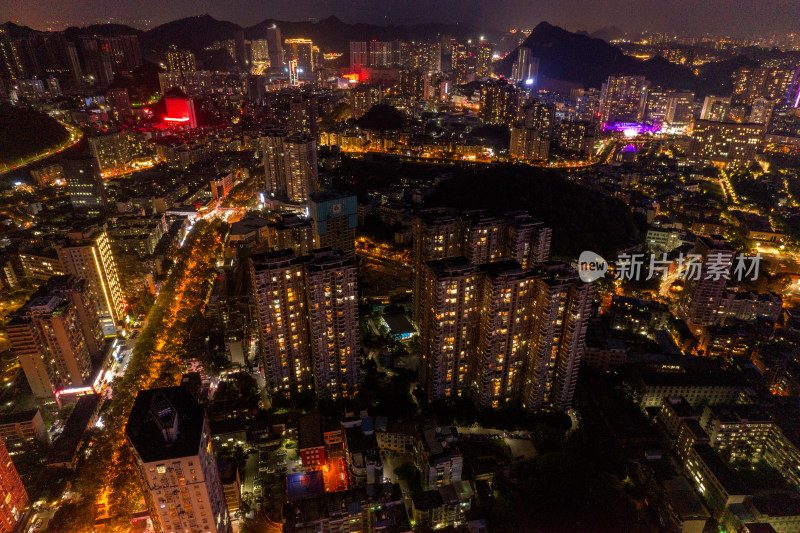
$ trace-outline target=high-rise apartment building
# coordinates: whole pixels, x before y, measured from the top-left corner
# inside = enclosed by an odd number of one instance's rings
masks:
[[[452,78],[455,84],[462,84],[468,82],[468,78],[470,74],[474,69],[474,56],[470,55],[467,43],[453,40],[450,45],[451,69]]]
[[[265,192],[274,198],[283,198],[285,194],[286,152],[285,142],[287,135],[284,130],[273,128],[262,132],[260,137],[262,154],[265,173]]]
[[[368,43],[369,55],[369,66],[374,67],[398,67],[402,66],[402,50],[400,40],[386,41],[381,41],[373,40]]]
[[[660,90],[648,91],[646,103],[646,111],[644,117],[645,120],[655,123],[664,123],[667,112],[668,100],[667,92]]]
[[[478,405],[495,407],[520,402],[528,411],[547,410],[566,411],[571,407],[591,309],[592,287],[579,279],[576,271],[564,263],[546,262],[532,269],[521,267],[517,261],[510,259],[475,265],[463,257],[427,261],[422,265],[420,334],[421,352],[419,382],[431,400],[470,394]]]
[[[191,51],[187,50],[178,49],[177,45],[171,45],[168,50],[166,58],[166,63],[168,71],[173,72],[190,72],[196,70],[196,63],[194,54]]]
[[[309,201],[309,211],[312,221],[315,241],[318,247],[329,247],[339,251],[351,258],[355,256],[355,233],[358,223],[358,217],[357,200],[355,196],[331,191],[327,191],[322,193],[313,195]]]
[[[126,304],[120,283],[116,265],[111,249],[105,226],[91,226],[84,229],[76,229],[68,234],[68,242],[59,244],[56,248],[60,262],[65,272],[88,282],[90,291],[96,303],[106,336],[115,333],[115,325],[120,324],[124,318]]]
[[[128,131],[119,130],[89,137],[89,146],[101,173],[111,171],[122,168],[129,164],[133,158],[132,147]]]
[[[58,296],[38,293],[31,298],[21,309],[16,312],[7,326],[10,341],[35,398],[45,401],[55,400],[57,393],[63,389],[84,386],[92,370],[91,360],[77,310],[70,301]]]
[[[28,497],[22,482],[4,443],[0,439],[0,533],[10,533],[18,531],[21,519],[29,503]]]
[[[463,257],[425,261],[422,265],[420,275],[419,309],[420,343],[419,382],[430,400],[457,398],[468,392],[471,387],[470,366],[477,351],[477,333],[479,329],[478,292],[478,268]]]
[[[369,65],[369,53],[366,41],[350,41],[350,69],[352,73],[361,74],[364,68]]]
[[[772,118],[774,110],[778,102],[777,100],[770,100],[763,98],[758,98],[753,102],[748,120],[750,123],[761,124],[769,124]]]
[[[752,105],[756,99],[761,98],[786,102],[792,88],[800,77],[800,67],[792,66],[770,67],[766,66],[758,67],[741,67],[733,73],[733,94],[731,99],[734,104]]]
[[[694,94],[690,92],[668,92],[666,95],[666,106],[664,122],[673,127],[683,127],[687,126],[692,122],[694,106]]]
[[[86,76],[91,83],[98,86],[107,87],[113,82],[114,76],[114,62],[113,51],[108,48],[103,46],[99,40],[93,36],[86,35],[79,38],[79,46],[85,69]]]
[[[493,124],[511,125],[518,118],[521,101],[521,93],[515,87],[504,80],[492,80],[481,86],[479,118],[486,123]]]
[[[43,32],[20,38],[14,38],[5,30],[0,30],[0,78],[8,80],[37,78],[44,79],[50,77],[63,80],[68,79],[75,82],[81,82],[82,72],[75,43],[68,41],[63,32]],[[121,36],[117,39],[124,40],[135,36]],[[141,55],[138,62],[141,63]]]
[[[403,52],[403,61],[406,68],[412,70],[420,70],[426,72],[437,72],[441,71],[441,44],[436,41],[425,41],[423,42],[416,42],[406,43]]]
[[[250,256],[250,266],[251,284],[255,292],[259,331],[261,355],[267,380],[273,391],[295,391],[312,389],[313,375],[309,341],[306,302],[303,274],[303,262],[290,250],[281,250]]]
[[[318,181],[318,170],[316,141],[307,134],[299,133],[287,136],[283,130],[272,129],[263,133],[261,140],[265,171],[265,190],[271,197],[295,203],[307,203],[311,191],[316,188]]]
[[[230,533],[232,529],[212,444],[208,421],[204,409],[183,386],[141,390],[136,396],[125,430],[126,441],[134,458],[134,462],[153,526],[158,533]]]
[[[548,158],[555,116],[555,107],[549,104],[533,101],[528,103],[520,109],[521,120],[512,126],[509,152],[512,158],[531,161],[544,161]]]
[[[452,258],[462,256],[476,264],[480,264],[508,258],[514,259],[524,267],[529,268],[546,260],[549,255],[552,234],[552,230],[525,212],[509,212],[501,219],[489,215],[483,211],[468,212],[458,216],[448,210],[434,209],[419,213],[413,223],[413,260],[414,274],[413,295],[414,299],[413,317],[418,323],[421,318],[420,306],[424,297],[421,284],[422,264],[430,260]]]
[[[532,50],[526,47],[518,47],[517,57],[512,66],[512,79],[519,80],[532,80],[536,81],[538,77],[539,63],[539,59],[535,57],[532,57]]]
[[[315,140],[319,139],[318,124],[319,115],[318,108],[318,100],[316,96],[303,95],[299,95],[290,101],[290,109],[288,131],[290,134],[299,133],[303,133],[308,135]]]
[[[575,117],[580,120],[589,122],[595,124],[599,119],[599,114],[600,98],[599,94],[588,93],[590,94],[585,93],[576,97],[576,108]]]
[[[457,257],[462,254],[462,225],[457,217],[451,213],[444,210],[435,210],[421,213],[416,217],[413,223],[413,259],[414,263],[413,310],[413,319],[421,327],[423,299],[423,266],[426,261]]]
[[[478,288],[480,322],[478,338],[472,365],[476,401],[479,405],[497,408],[506,403],[518,401],[523,377],[523,371],[532,347],[534,294],[533,290],[534,282],[531,270],[522,268],[517,261],[510,259],[482,265]]]
[[[643,76],[609,76],[608,80],[603,84],[600,99],[600,122],[604,124],[615,122],[641,122],[644,116],[647,99],[647,93],[649,84]]]
[[[106,95],[106,99],[116,111],[118,119],[122,120],[133,115],[129,96],[127,88],[115,88],[109,90]]]
[[[562,121],[556,129],[554,139],[556,143],[560,148],[585,156],[590,156],[593,152],[595,136],[595,130],[589,121]]]
[[[730,97],[706,96],[701,111],[700,120],[720,121],[724,121],[730,108],[731,101]]]
[[[700,269],[696,272],[687,270],[685,287],[678,305],[678,314],[689,323],[690,327],[697,328],[715,323],[720,305],[724,296],[730,269],[733,263],[734,251],[725,241],[722,236],[699,236],[692,251],[698,258]],[[716,275],[715,272],[723,273],[726,275]]]
[[[314,62],[313,44],[310,39],[297,38],[293,39],[285,39],[285,52],[287,61],[296,60],[298,68],[301,74],[308,76],[315,71]]]
[[[357,389],[359,358],[357,307],[357,272],[353,260],[340,252],[327,248],[313,251],[307,256],[297,257],[291,249],[272,251],[251,256],[250,261],[251,282],[255,290],[261,352],[267,380],[273,392],[308,390],[315,386],[318,397],[338,398],[352,396]]]
[[[383,94],[380,88],[376,86],[360,84],[350,90],[350,95],[351,111],[353,119],[358,119],[373,107],[381,102]]]
[[[306,203],[311,192],[318,182],[318,171],[317,148],[315,139],[307,134],[301,133],[290,135],[286,140],[286,153],[287,157],[286,172],[286,197],[289,202],[296,203]]]
[[[252,62],[254,70],[262,72],[270,66],[270,54],[269,41],[266,39],[254,39],[251,43]]]
[[[544,225],[544,223],[532,217],[526,212],[513,212],[506,215],[507,224],[503,256],[515,260],[524,268],[530,268],[547,260],[549,256],[552,238],[552,229]]]
[[[746,166],[754,161],[757,149],[766,131],[766,124],[719,122],[708,120],[699,120],[694,123],[688,151],[688,158],[690,163],[702,165],[712,165],[731,168]]]
[[[267,29],[267,34],[266,38],[268,46],[269,60],[271,69],[278,69],[283,70],[284,62],[284,56],[283,43],[280,30],[281,29],[274,25]]]
[[[102,356],[105,342],[105,337],[101,323],[98,307],[87,280],[68,275],[55,275],[50,278],[44,286],[40,287],[38,293],[56,295],[70,302],[76,311],[86,344],[89,355],[96,361]]]
[[[492,72],[492,47],[490,43],[486,42],[479,42],[475,49],[475,71],[478,77],[483,77],[490,76]]]
[[[62,160],[62,167],[71,203],[75,212],[92,217],[102,213],[108,208],[106,190],[96,160],[92,155],[68,157]]]
[[[428,99],[430,88],[430,73],[419,70],[402,70],[400,73],[399,87],[401,94],[410,98],[420,101]]]
[[[489,214],[483,210],[462,214],[462,226],[460,233],[462,240],[462,255],[471,262],[477,265],[499,260],[503,256],[505,231],[505,221]]]
[[[312,256],[304,265],[304,275],[315,386],[318,396],[335,399],[353,397],[358,387],[360,354],[359,356],[357,270],[354,260],[339,252],[328,249],[313,251]]]
[[[530,412],[545,409],[565,411],[570,409],[574,395],[580,363],[585,347],[585,336],[591,311],[593,288],[580,280],[576,271],[566,263],[546,262],[535,270],[535,279],[533,283],[533,326],[532,351],[522,386],[522,406]]]
[[[276,249],[292,249],[298,257],[302,256],[319,247],[315,244],[316,240],[312,222],[294,215],[285,215],[276,220],[267,224],[267,232],[266,239],[268,247]],[[310,202],[310,208],[313,213],[313,203]]]

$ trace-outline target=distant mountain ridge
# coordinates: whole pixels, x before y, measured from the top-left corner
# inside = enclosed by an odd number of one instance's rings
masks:
[[[539,76],[582,84],[586,87],[594,87],[599,88],[609,75],[623,74],[628,75],[642,75],[656,84],[667,88],[696,90],[699,84],[697,77],[687,68],[658,57],[645,61],[626,55],[618,48],[602,40],[571,32],[543,21],[531,33],[520,46],[530,48],[533,56],[539,59]],[[504,76],[510,76],[513,63],[517,58],[519,46],[496,64],[496,72]]]
[[[93,25],[82,28],[71,27],[65,31],[70,39],[85,34],[112,36],[127,34],[139,35],[145,55],[164,52],[172,43],[197,52],[213,42],[232,39],[235,31],[242,30],[247,39],[266,38],[268,28],[274,24],[280,28],[282,38],[308,38],[319,44],[323,51],[347,52],[350,41],[367,40],[416,40],[433,38],[439,35],[451,35],[458,40],[477,36],[477,31],[469,26],[432,23],[407,26],[383,26],[361,23],[349,24],[334,16],[314,22],[303,21],[297,22],[266,19],[252,26],[244,27],[229,21],[218,20],[207,14],[170,21],[146,31],[138,30],[129,26],[114,24]],[[8,22],[2,26],[14,37],[23,37],[39,32],[33,29]]]
[[[458,39],[474,38],[478,34],[472,27],[433,23],[408,26],[383,26],[359,23],[349,24],[334,16],[314,22],[296,22],[268,19],[244,28],[232,22],[220,20],[206,14],[172,21],[146,31],[119,24],[104,24],[64,30],[67,38],[74,41],[81,35],[95,34],[109,36],[132,34],[139,36],[144,57],[157,63],[171,44],[190,49],[204,57],[203,49],[213,42],[231,39],[237,30],[242,30],[247,39],[265,38],[269,27],[274,24],[280,28],[282,38],[310,38],[325,52],[337,51],[347,55],[350,41],[389,40],[414,40],[433,39],[440,35],[448,35]],[[539,76],[599,88],[609,75],[624,74],[641,74],[656,85],[669,89],[694,90],[698,96],[730,93],[730,73],[747,61],[742,57],[701,66],[699,78],[688,68],[657,57],[646,61],[624,54],[621,50],[596,36],[611,37],[621,31],[616,28],[606,28],[591,34],[571,32],[543,21],[537,26],[521,45],[531,48],[533,56],[540,60]],[[41,32],[28,27],[7,22],[1,26],[13,38],[24,38]],[[509,77],[518,52],[518,47],[495,64],[495,72]]]

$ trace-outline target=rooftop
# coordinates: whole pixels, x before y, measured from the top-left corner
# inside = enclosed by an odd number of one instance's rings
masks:
[[[722,486],[728,495],[748,495],[750,491],[738,475],[728,467],[728,466],[708,444],[698,444],[693,446],[693,450],[698,456]]]
[[[300,450],[324,446],[324,442],[322,428],[322,415],[319,413],[310,413],[312,414],[301,415],[299,423],[299,448]]]
[[[125,430],[126,436],[144,463],[198,455],[205,419],[204,409],[191,395],[187,389],[181,386],[176,386],[139,391],[135,400]]]

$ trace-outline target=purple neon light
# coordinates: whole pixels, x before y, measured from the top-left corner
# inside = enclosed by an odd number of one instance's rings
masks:
[[[635,130],[640,133],[656,133],[661,131],[661,124],[656,123],[651,125],[650,124],[626,122],[606,122],[603,126],[603,131],[615,131],[622,132],[628,130]]]

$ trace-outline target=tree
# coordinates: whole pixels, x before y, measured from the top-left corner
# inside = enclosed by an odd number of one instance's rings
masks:
[[[83,503],[67,502],[60,506],[48,524],[49,531],[57,531],[65,533],[80,533],[85,530],[87,524],[92,524],[95,520],[92,506]]]

